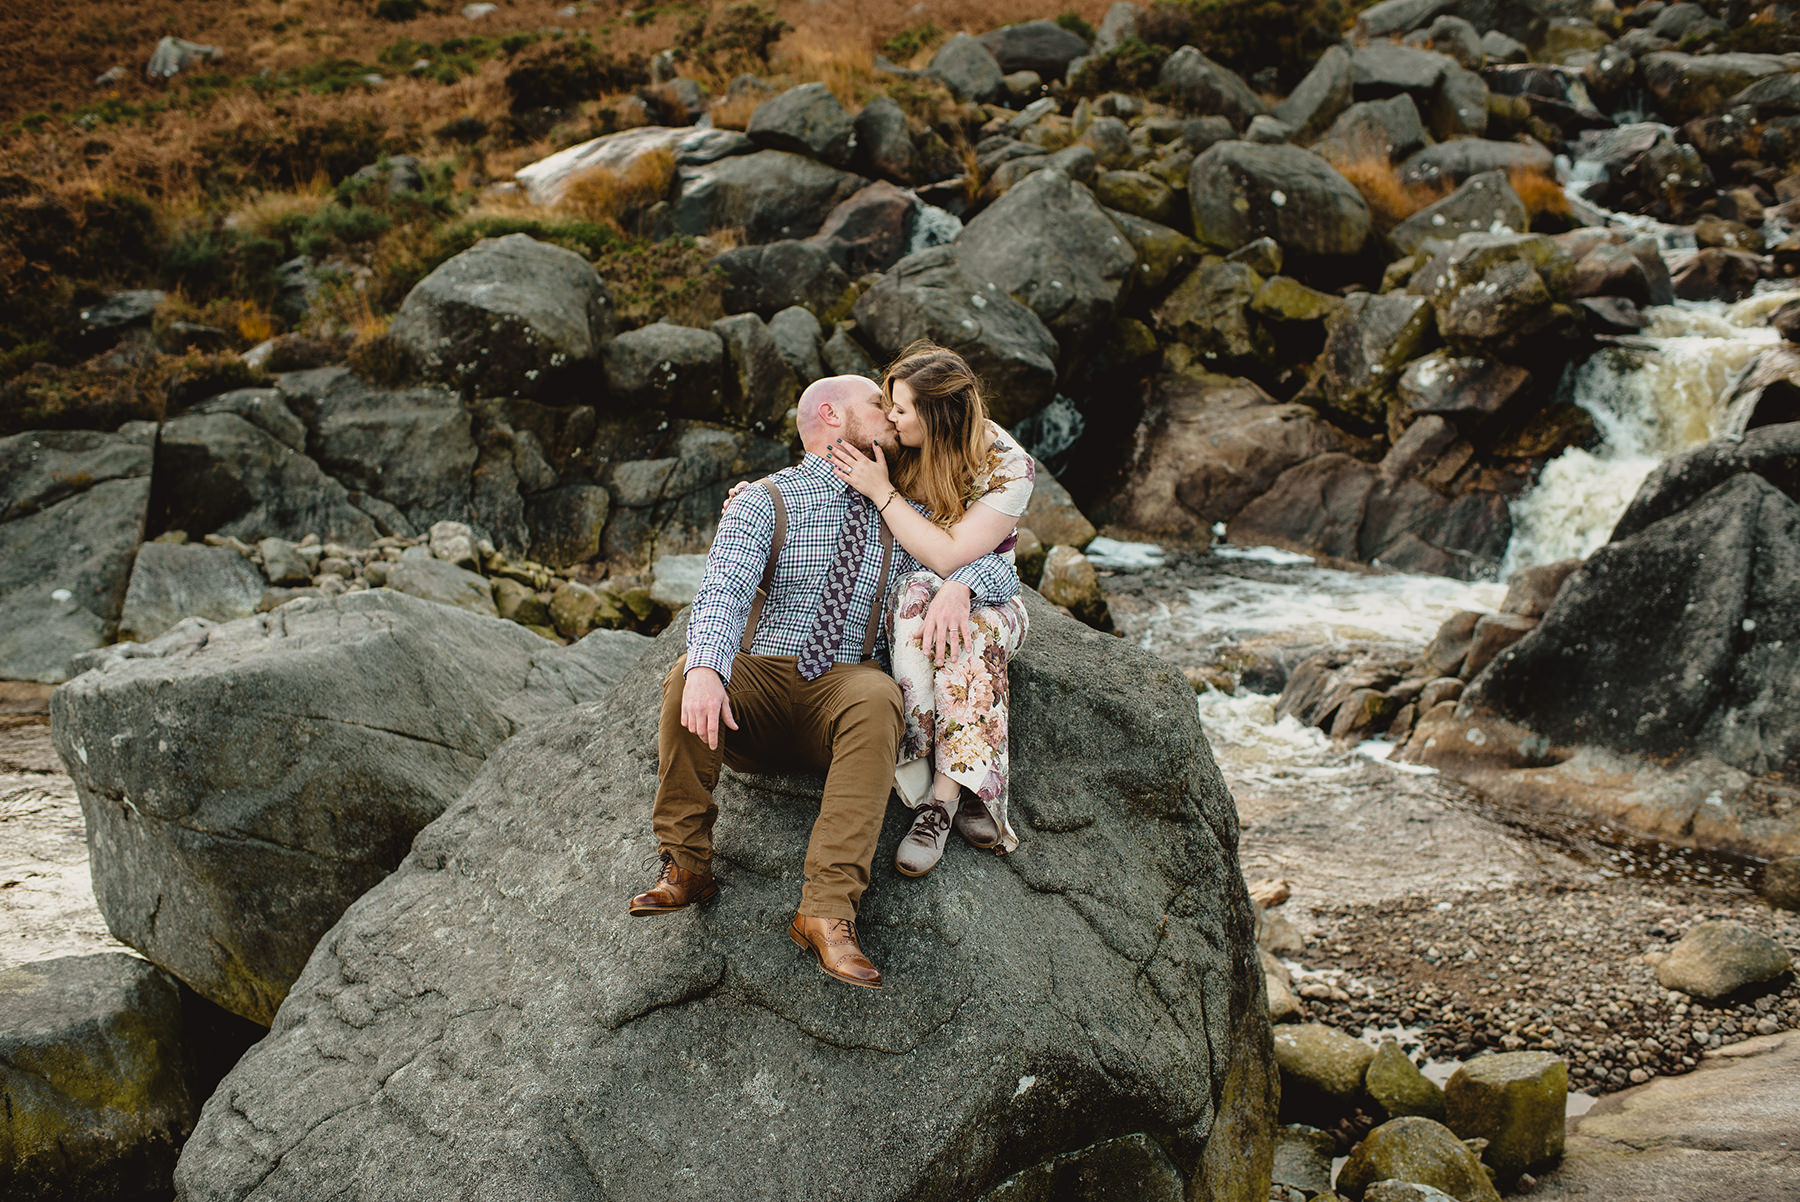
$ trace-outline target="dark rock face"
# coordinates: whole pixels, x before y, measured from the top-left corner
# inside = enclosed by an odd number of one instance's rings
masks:
[[[1050,20],[1035,20],[1002,27],[980,35],[979,40],[993,55],[1001,71],[1006,74],[1021,71],[1033,71],[1045,80],[1061,78],[1072,60],[1088,52],[1089,47],[1083,38]]]
[[[958,351],[988,386],[988,405],[997,422],[1008,426],[1037,410],[1050,399],[1056,376],[1057,341],[1036,314],[995,285],[981,282],[963,269],[956,246],[920,250],[902,260],[859,299],[853,309],[859,332],[879,360],[888,361],[913,342],[925,337]]]
[[[1289,251],[1315,255],[1351,255],[1361,248],[1370,228],[1370,212],[1358,192],[1322,158],[1288,145],[1265,146],[1245,142],[1221,142],[1194,159],[1188,182],[1195,236],[1204,243],[1231,251],[1258,237],[1271,236]]]
[[[1415,275],[1408,291],[1431,298],[1440,335],[1455,350],[1474,353],[1511,351],[1552,326],[1559,319],[1558,302],[1566,299],[1573,267],[1567,256],[1548,236],[1527,234],[1465,234],[1441,250]]]
[[[577,254],[520,233],[483,241],[439,266],[410,292],[392,322],[391,335],[430,377],[455,385],[469,395],[537,396],[594,367],[602,343],[612,336],[616,325],[610,296],[595,270]]]
[[[1379,294],[1359,293],[1351,295],[1328,323],[1328,337],[1311,387],[1327,405],[1369,425],[1381,425],[1393,399],[1395,381],[1405,363],[1420,353],[1433,333],[1433,307],[1422,298],[1401,293]]]
[[[603,631],[565,650],[518,626],[378,589],[323,601],[301,600],[264,615],[221,625],[191,623],[154,642],[95,653],[100,665],[52,696],[52,738],[76,782],[88,826],[96,897],[113,933],[219,1005],[266,1024],[316,943],[347,905],[399,864],[415,833],[461,793],[487,753],[531,720],[604,694],[635,658],[642,636]]]
[[[1602,168],[1603,176],[1590,192],[1595,201],[1612,208],[1644,212],[1663,220],[1676,220],[1690,213],[1692,206],[1714,192],[1713,176],[1694,146],[1675,140],[1666,129],[1648,122],[1588,135],[1583,139]]]
[[[1737,301],[1749,296],[1762,274],[1762,260],[1749,252],[1712,247],[1700,250],[1673,275],[1674,294],[1681,299]]]
[[[1194,714],[1189,685],[1170,668],[1033,602],[1033,638],[1012,665],[1014,804],[1030,850],[1004,859],[951,853],[926,882],[900,880],[886,868],[905,823],[891,813],[858,927],[889,981],[879,994],[824,980],[781,934],[798,896],[801,852],[816,812],[817,778],[723,776],[717,837],[725,880],[717,903],[651,922],[626,917],[621,901],[643,878],[661,675],[681,650],[677,627],[603,706],[583,706],[545,721],[495,755],[465,797],[420,837],[400,871],[362,898],[320,945],[270,1032],[213,1095],[176,1173],[185,1200],[313,1198],[322,1179],[371,1199],[502,1193],[537,1198],[790,1198],[850,1179],[863,1199],[958,1199],[980,1196],[1031,1165],[1114,1138],[1145,1133],[1164,1149],[1191,1196],[1251,1202],[1266,1198],[1275,1082],[1249,904],[1235,856],[1236,819]],[[730,1121],[694,1101],[696,1089],[732,1099]],[[794,1140],[795,1129],[841,1130],[847,1138]],[[1108,746],[1104,761],[1074,749]]]
[[[1122,483],[1096,514],[1099,519],[1156,537],[1207,537],[1214,522],[1232,519],[1242,507],[1267,490],[1286,469],[1324,453],[1351,450],[1352,440],[1305,405],[1279,404],[1249,381],[1164,375],[1157,380]]]
[[[959,259],[973,278],[990,282],[1029,307],[1057,339],[1066,354],[1088,345],[1108,324],[1131,281],[1138,261],[1135,250],[1087,189],[1057,170],[1042,170],[1027,177],[970,222],[954,245]]]
[[[182,1007],[178,984],[160,969],[124,952],[46,959],[0,972],[0,1192],[15,1202],[61,1202],[65,1199],[116,1199],[127,1202],[168,1196],[175,1159],[200,1109],[182,1047]]]
[[[681,170],[681,191],[673,207],[672,221],[677,232],[697,236],[725,227],[741,227],[748,242],[756,243],[805,237],[815,232],[833,208],[869,181],[808,157],[781,150],[766,150],[728,157],[706,165]]]
[[[913,179],[916,156],[905,113],[898,104],[884,94],[878,94],[869,101],[855,119],[854,125],[860,169],[864,173],[904,183]]]
[[[1507,715],[1561,744],[1591,744],[1662,759],[1705,753],[1754,774],[1791,773],[1800,765],[1800,709],[1793,692],[1800,636],[1800,504],[1758,474],[1743,472],[1729,477],[1690,503],[1602,547],[1569,579],[1536,629],[1502,654],[1472,684],[1462,703]]]
[[[1729,100],[1760,80],[1789,72],[1793,68],[1779,56],[1751,54],[1692,55],[1667,52],[1645,55],[1639,65],[1639,74],[1659,109],[1679,122],[1724,109]]]
[[[824,83],[814,82],[797,86],[763,103],[753,113],[746,129],[747,135],[758,147],[803,154],[838,167],[848,166],[855,143],[854,123],[848,112]]]
[[[797,400],[801,386],[786,363],[765,323],[753,313],[740,313],[713,322],[713,332],[719,336],[725,351],[723,380],[725,385],[724,408],[725,417],[735,425],[752,426],[778,423],[783,413]]]
[[[1332,46],[1325,51],[1289,96],[1274,108],[1273,115],[1294,130],[1294,139],[1303,143],[1315,138],[1332,124],[1351,101],[1353,95],[1354,75],[1350,52],[1341,46]]]
[[[251,542],[271,536],[295,540],[309,534],[355,546],[366,546],[382,533],[374,518],[351,502],[348,490],[303,452],[306,430],[299,420],[300,446],[296,448],[235,413],[188,413],[164,423],[157,441],[156,491],[152,501],[159,528],[183,530],[194,536],[217,532]],[[262,408],[291,414],[276,394]]]
[[[1428,140],[1418,109],[1410,95],[1402,93],[1385,99],[1364,101],[1353,105],[1343,112],[1314,147],[1314,151],[1337,166],[1359,161],[1379,160],[1389,162],[1399,161],[1422,149]]]
[[[81,431],[32,431],[0,439],[0,678],[56,683],[69,677],[72,657],[101,646],[114,636],[136,550],[144,534],[151,484],[153,430],[147,425],[112,434]]]

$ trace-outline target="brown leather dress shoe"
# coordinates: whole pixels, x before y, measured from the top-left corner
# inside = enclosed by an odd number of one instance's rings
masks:
[[[852,920],[817,917],[797,914],[790,927],[789,936],[797,945],[814,953],[821,969],[826,975],[849,984],[867,988],[880,988],[882,983],[881,973],[862,953]]]
[[[965,796],[954,820],[954,830],[974,847],[984,850],[996,849],[1002,839],[999,828],[983,801],[972,796]]]
[[[693,872],[680,868],[668,852],[661,854],[661,866],[656,882],[650,889],[631,898],[628,904],[630,916],[644,916],[668,913],[712,899],[719,892],[714,874]]]

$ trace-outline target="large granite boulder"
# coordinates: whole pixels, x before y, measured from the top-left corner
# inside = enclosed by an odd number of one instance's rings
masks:
[[[925,72],[927,76],[943,83],[959,99],[980,103],[996,100],[1005,92],[1004,74],[993,54],[980,40],[966,33],[959,32],[946,41],[934,54]]]
[[[760,148],[793,152],[815,158],[837,167],[848,167],[855,145],[854,121],[842,104],[824,83],[814,82],[791,88],[758,106],[747,125],[746,134]]]
[[[1746,471],[1728,477],[1686,505],[1631,528],[1588,558],[1535,628],[1501,654],[1473,682],[1460,705],[1494,712],[1517,721],[1560,745],[1588,744],[1668,762],[1703,753],[1752,774],[1789,774],[1800,768],[1800,703],[1793,690],[1800,656],[1800,503],[1760,475]]]
[[[907,816],[891,810],[858,926],[864,946],[888,976],[882,992],[852,990],[823,978],[782,934],[799,894],[802,850],[817,811],[818,776],[722,776],[716,833],[724,888],[716,903],[649,922],[626,916],[623,898],[645,880],[661,674],[681,651],[680,623],[604,705],[583,705],[535,726],[496,754],[459,803],[420,836],[401,871],[363,897],[322,942],[265,1039],[238,1064],[206,1108],[176,1174],[184,1200],[313,1198],[322,1179],[368,1199],[473,1196],[747,1199],[810,1196],[837,1180],[865,1199],[970,1199],[1069,1152],[1142,1133],[1165,1150],[1189,1197],[1254,1202],[1267,1198],[1275,1082],[1249,901],[1235,859],[1236,817],[1179,673],[1132,647],[1085,629],[1030,598],[1033,636],[1012,666],[1013,812],[1026,846],[1002,860],[956,846],[926,881],[903,880],[888,868]]]
[[[1242,131],[1254,117],[1268,112],[1268,106],[1235,72],[1211,59],[1193,46],[1182,46],[1165,60],[1160,70],[1158,82],[1180,106],[1196,114],[1222,116],[1230,120],[1235,129]]]
[[[136,550],[144,535],[151,488],[154,429],[146,424],[113,434],[84,431],[31,431],[0,439],[0,678],[56,683],[69,677],[73,656],[99,647],[114,638]]]
[[[827,247],[817,242],[789,239],[732,248],[713,258],[708,265],[718,269],[725,281],[723,304],[728,312],[753,312],[765,317],[791,306],[800,305],[817,315],[826,313],[843,301],[852,281],[842,268],[834,261]]]
[[[352,502],[343,483],[327,475],[304,450],[305,428],[301,427],[299,449],[233,412],[194,412],[165,421],[157,438],[154,501],[157,528],[183,531],[196,538],[213,532],[251,542],[270,537],[297,540],[311,534],[352,546],[367,546],[383,532],[375,520]],[[266,407],[288,410],[273,389]]]
[[[767,325],[755,313],[739,313],[715,321],[711,328],[723,344],[723,412],[727,420],[736,425],[761,427],[778,426],[782,417],[797,400],[803,386],[784,359]]]
[[[591,379],[600,348],[617,327],[611,297],[594,268],[574,252],[518,233],[482,241],[436,268],[410,291],[392,322],[390,334],[427,376],[456,386],[470,396],[539,396],[565,388],[584,374]]]
[[[1722,439],[1706,443],[1665,459],[1648,475],[1611,531],[1610,542],[1620,541],[1686,509],[1718,485],[1741,473],[1757,474],[1800,504],[1800,423],[1785,423],[1752,430],[1739,439]]]
[[[1332,46],[1325,51],[1289,96],[1273,108],[1273,116],[1294,130],[1295,140],[1305,143],[1315,138],[1332,124],[1353,99],[1354,71],[1351,52],[1342,46]]]
[[[1056,377],[1057,339],[1032,310],[991,281],[982,279],[964,268],[957,246],[931,247],[907,256],[863,294],[853,309],[858,332],[878,360],[890,361],[913,342],[925,337],[959,351],[986,385],[989,409],[997,421],[1009,427],[1050,401]]]
[[[1228,252],[1262,236],[1272,237],[1288,251],[1310,255],[1349,255],[1361,249],[1372,220],[1366,202],[1349,182],[1320,157],[1289,145],[1265,145],[1236,141],[1217,143],[1196,158],[1189,170],[1188,187],[1195,238]]]
[[[824,250],[847,275],[855,277],[888,269],[911,249],[915,227],[923,207],[916,194],[886,181],[877,181],[852,195],[833,210],[810,242]]]
[[[119,638],[147,643],[188,617],[223,622],[254,614],[265,587],[263,575],[244,556],[228,547],[151,542],[141,546],[136,557],[120,617]]]
[[[1030,308],[1059,341],[1065,356],[1088,346],[1106,330],[1137,268],[1137,253],[1087,188],[1051,168],[1029,175],[967,224],[954,247],[971,277],[994,284]]]
[[[1427,206],[1395,226],[1388,236],[1395,250],[1403,255],[1413,254],[1428,239],[1452,240],[1466,233],[1527,232],[1530,224],[1529,213],[1504,172],[1494,171],[1475,175],[1467,179],[1448,196]]]
[[[1395,382],[1406,363],[1422,352],[1435,331],[1432,306],[1423,298],[1402,293],[1354,293],[1328,321],[1326,344],[1316,363],[1311,389],[1326,405],[1369,427],[1381,427],[1395,396]]]
[[[717,332],[657,321],[620,335],[606,345],[603,355],[610,404],[622,414],[663,413],[673,417],[720,418],[723,406],[724,343]]]
[[[1408,292],[1431,299],[1439,334],[1452,349],[1466,353],[1503,353],[1535,346],[1533,340],[1565,318],[1566,310],[1558,306],[1567,300],[1574,266],[1566,252],[1552,239],[1542,234],[1476,233],[1459,235],[1453,242],[1442,244],[1408,284]]]
[[[52,738],[75,782],[87,822],[96,898],[113,934],[226,1009],[267,1024],[319,937],[349,904],[399,864],[415,833],[460,795],[488,752],[529,722],[604,694],[636,657],[641,636],[606,631],[565,649],[513,624],[378,589],[327,600],[298,600],[267,614],[223,624],[187,622],[156,641],[94,653],[96,666],[52,695]]]
[[[13,1202],[61,1202],[78,1199],[135,1200],[168,1197],[176,1156],[200,1109],[183,1036],[182,1000],[177,982],[154,966],[124,952],[46,959],[0,971],[0,1193]]]
[[[835,206],[870,181],[865,178],[789,151],[772,149],[724,158],[709,164],[680,170],[680,190],[670,218],[679,233],[697,236],[728,227],[740,228],[745,241],[755,243],[805,237],[814,233]]]

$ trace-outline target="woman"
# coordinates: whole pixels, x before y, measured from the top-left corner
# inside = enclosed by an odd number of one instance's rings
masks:
[[[906,724],[895,781],[903,799],[918,814],[896,854],[897,871],[919,877],[937,864],[952,827],[973,845],[1006,854],[1020,842],[1008,820],[1008,664],[1029,628],[1022,598],[969,613],[967,589],[943,578],[992,550],[1011,558],[1018,520],[1027,506],[1035,475],[1034,460],[988,416],[978,383],[965,361],[953,351],[922,342],[909,349],[886,372],[882,391],[899,446],[890,478],[888,461],[878,445],[872,459],[842,442],[829,452],[839,476],[877,505],[897,541],[928,569],[899,578],[887,620],[893,673],[902,690]],[[902,497],[916,501],[926,514],[902,502]]]

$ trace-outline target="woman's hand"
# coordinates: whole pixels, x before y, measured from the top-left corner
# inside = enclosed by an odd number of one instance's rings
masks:
[[[947,660],[955,661],[972,643],[971,608],[971,589],[958,581],[944,581],[927,609],[922,629],[922,639],[925,649],[933,654],[936,667],[942,667]]]
[[[828,449],[828,456],[837,475],[870,500],[879,502],[887,497],[892,487],[883,451],[878,443],[873,448],[874,460],[865,456],[852,445],[837,439]]]
[[[751,486],[751,481],[740,480],[731,486],[726,497],[721,506],[721,517],[742,491]]]

